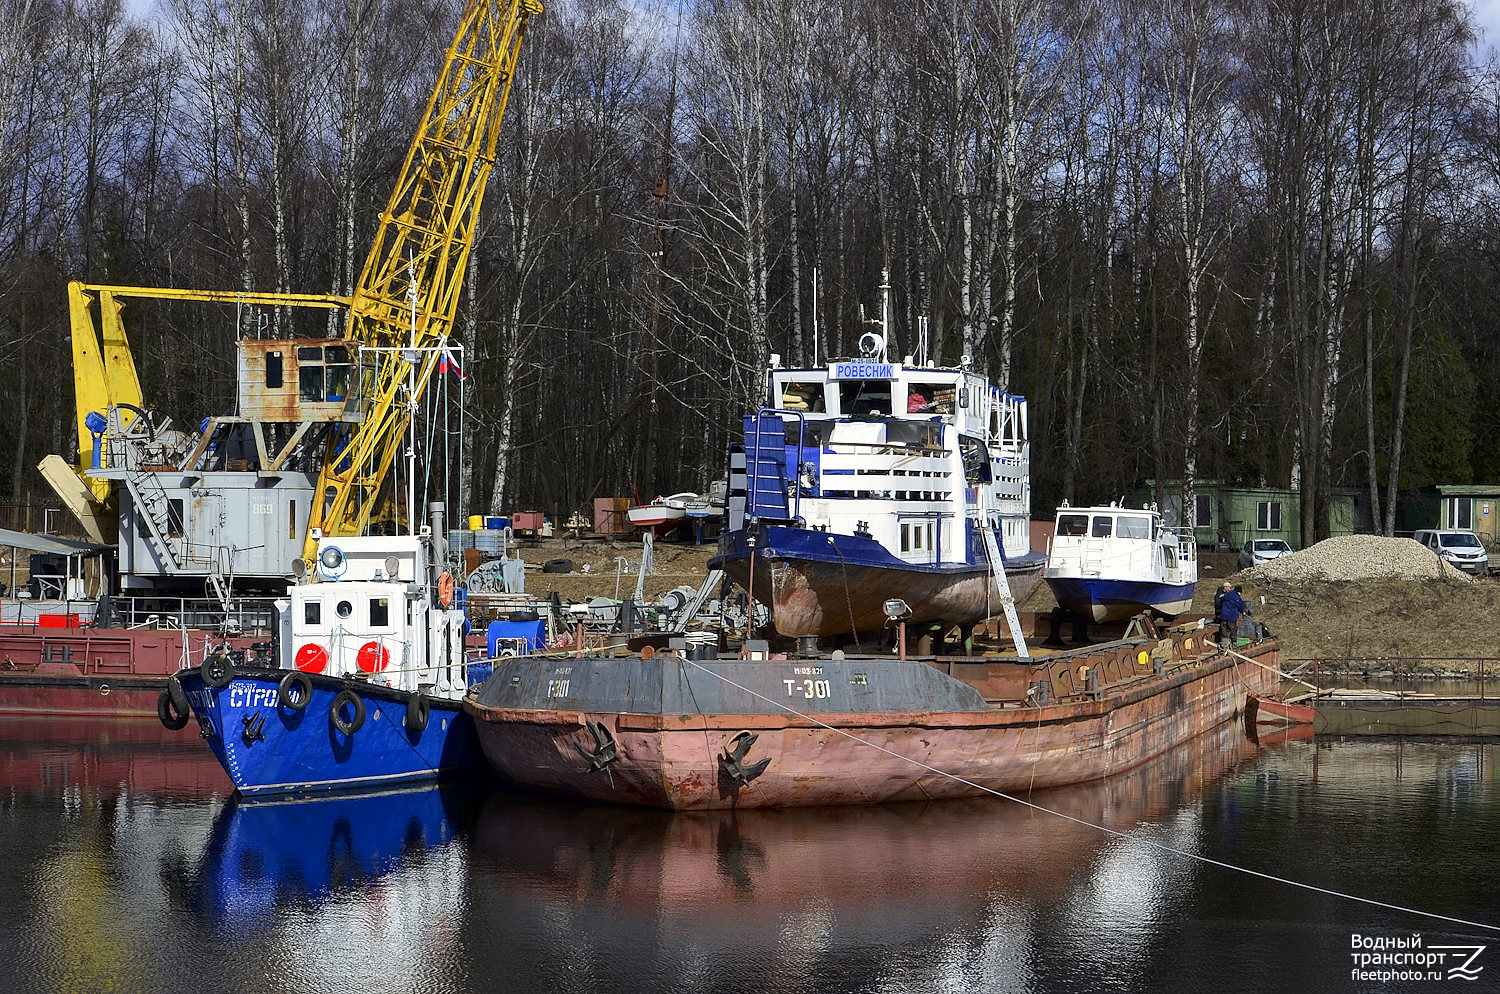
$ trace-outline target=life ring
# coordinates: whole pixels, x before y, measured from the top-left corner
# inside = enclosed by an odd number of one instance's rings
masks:
[[[337,730],[345,735],[352,735],[362,727],[366,718],[366,707],[359,695],[349,688],[344,688],[333,700],[329,714],[331,723]],[[345,704],[353,704],[353,716],[349,719],[344,719],[342,712]]]
[[[407,730],[414,733],[421,733],[427,727],[430,713],[430,702],[427,696],[420,691],[414,691],[408,695],[404,724]]]
[[[163,689],[158,698],[158,717],[162,725],[169,730],[175,731],[180,730],[187,724],[189,714],[185,711],[177,711],[173,698],[167,689]]]
[[[199,668],[199,675],[205,685],[215,689],[222,689],[230,684],[234,677],[234,670],[233,665],[227,653],[221,652],[206,657]]]
[[[287,672],[281,679],[278,686],[278,704],[294,711],[304,710],[310,702],[314,685],[309,675],[300,669]],[[297,693],[294,697],[291,690],[295,685]]]
[[[438,596],[439,604],[445,609],[450,607],[453,601],[454,585],[453,577],[449,571],[444,570],[438,580]]]

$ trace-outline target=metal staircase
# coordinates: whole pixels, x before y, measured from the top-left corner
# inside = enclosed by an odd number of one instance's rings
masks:
[[[171,522],[169,499],[155,472],[132,468],[126,477],[125,481],[133,503],[138,521],[144,521],[147,526],[147,539],[168,573],[177,573],[183,566],[170,540]]]
[[[984,540],[986,553],[991,567],[991,572],[1000,598],[1012,639],[1019,657],[1023,659],[1030,658],[1022,633],[1015,602],[1005,573],[1002,555],[991,523],[987,517],[978,517],[976,524]]]

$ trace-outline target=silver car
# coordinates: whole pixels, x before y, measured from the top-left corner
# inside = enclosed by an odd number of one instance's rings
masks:
[[[1285,556],[1292,555],[1295,551],[1286,541],[1279,539],[1254,539],[1246,542],[1238,557],[1238,568],[1245,569]]]

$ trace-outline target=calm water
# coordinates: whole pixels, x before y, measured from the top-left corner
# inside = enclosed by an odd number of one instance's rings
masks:
[[[1150,842],[1393,903],[1500,925],[1500,795],[1494,775],[1497,745],[1298,740],[1255,744],[1235,725],[1131,774],[1100,785],[1036,795],[1057,810],[1125,832],[1123,839],[998,800],[875,809],[695,816],[563,804],[487,791],[434,790],[293,803],[235,804],[222,774],[195,735],[165,732],[155,722],[2,718],[0,732],[0,991],[1123,991],[1500,989],[1500,933],[1433,922],[1199,864],[1144,844]],[[1351,934],[1410,937],[1432,944],[1486,945],[1478,981],[1358,982],[1351,979]]]

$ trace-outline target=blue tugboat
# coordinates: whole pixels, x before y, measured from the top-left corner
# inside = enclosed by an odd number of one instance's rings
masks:
[[[250,796],[375,787],[429,780],[481,770],[484,766],[471,718],[460,707],[468,685],[464,611],[453,608],[453,578],[440,568],[445,559],[442,505],[433,505],[433,525],[415,536],[319,538],[316,581],[293,586],[287,599],[277,602],[279,636],[271,665],[236,664],[226,651],[208,656],[199,667],[174,674],[160,696],[158,714],[168,728],[183,728],[191,715],[241,795]]]

